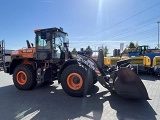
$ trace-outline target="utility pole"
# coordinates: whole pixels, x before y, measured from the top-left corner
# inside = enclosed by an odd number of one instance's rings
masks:
[[[158,23],[158,50],[159,48],[159,25],[160,21],[156,22]]]

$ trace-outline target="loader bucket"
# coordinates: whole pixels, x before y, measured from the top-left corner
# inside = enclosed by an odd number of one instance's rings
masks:
[[[123,67],[125,68],[120,68],[118,72],[117,73],[117,78],[115,79],[114,86],[116,93],[121,96],[127,98],[131,99],[135,99],[150,100],[150,97],[149,99],[148,94],[146,89],[143,83],[139,77],[129,68],[127,68]]]

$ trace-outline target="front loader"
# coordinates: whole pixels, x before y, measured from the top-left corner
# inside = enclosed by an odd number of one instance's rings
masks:
[[[77,56],[77,60],[81,66],[88,66],[88,73],[90,73],[90,70],[94,71],[95,75],[96,73],[96,78],[102,86],[103,86],[108,89],[111,93],[115,92],[119,95],[125,98],[132,99],[137,99],[150,100],[150,97],[149,99],[147,91],[141,80],[133,70],[132,66],[129,59],[127,60],[121,60],[117,62],[117,69],[111,72],[109,76],[108,73],[105,72],[104,65],[104,59],[103,52],[100,50],[99,52],[97,61],[86,56],[78,55]],[[90,79],[93,78],[89,76]],[[93,74],[92,75],[93,77]],[[63,88],[63,85],[62,86]]]
[[[104,69],[104,59],[103,52],[99,51],[98,59],[95,60],[88,56],[77,54],[77,56],[73,58],[68,48],[69,46],[69,42],[67,38],[67,33],[61,28],[49,28],[45,29],[41,29],[35,30],[35,47],[27,41],[27,46],[28,48],[12,51],[11,54],[12,61],[9,65],[4,67],[4,72],[8,73],[13,76],[13,80],[14,84],[18,89],[23,90],[29,90],[34,88],[38,82],[45,82],[57,80],[61,84],[63,89],[67,94],[71,96],[78,97],[85,96],[93,85],[98,81],[99,81],[101,85],[105,87],[111,92],[115,92],[119,95],[126,98],[135,99],[142,99],[147,100],[149,99],[147,91],[141,80],[132,70],[129,66],[130,64],[129,60],[123,60],[117,62],[117,70],[113,71],[108,75]]]

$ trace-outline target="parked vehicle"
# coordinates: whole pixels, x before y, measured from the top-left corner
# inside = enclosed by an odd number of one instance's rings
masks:
[[[71,96],[78,97],[85,96],[94,84],[98,81],[101,85],[105,87],[112,93],[114,92],[123,97],[131,99],[138,99],[149,100],[148,94],[146,89],[140,78],[133,72],[130,66],[130,60],[121,60],[117,62],[117,70],[113,71],[108,75],[104,70],[104,58],[103,53],[100,49],[98,56],[97,61],[92,58],[92,57],[84,55],[77,54],[76,58],[73,58],[68,48],[69,46],[69,42],[67,38],[68,33],[64,32],[62,28],[49,28],[45,29],[39,29],[34,31],[36,37],[35,42],[35,46],[31,45],[27,40],[27,49],[22,49],[16,50],[11,52],[11,61],[9,65],[4,67],[4,72],[13,75],[13,80],[14,84],[18,89],[23,90],[28,90],[32,89],[36,86],[37,82],[42,82],[58,80],[59,83],[61,83],[63,89],[67,94]]]

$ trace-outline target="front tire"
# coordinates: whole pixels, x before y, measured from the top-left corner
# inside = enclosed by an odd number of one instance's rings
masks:
[[[31,65],[18,65],[15,69],[13,75],[13,79],[14,85],[15,85],[17,89],[22,90],[29,90],[35,87],[37,83],[34,70],[33,69]]]
[[[93,78],[91,72],[92,74],[91,70],[80,66],[77,64],[73,64],[75,65],[71,65],[65,68],[61,75],[61,79],[60,77],[62,87],[65,92],[69,95],[75,97],[82,97],[86,95],[89,91],[90,89],[93,85]]]

